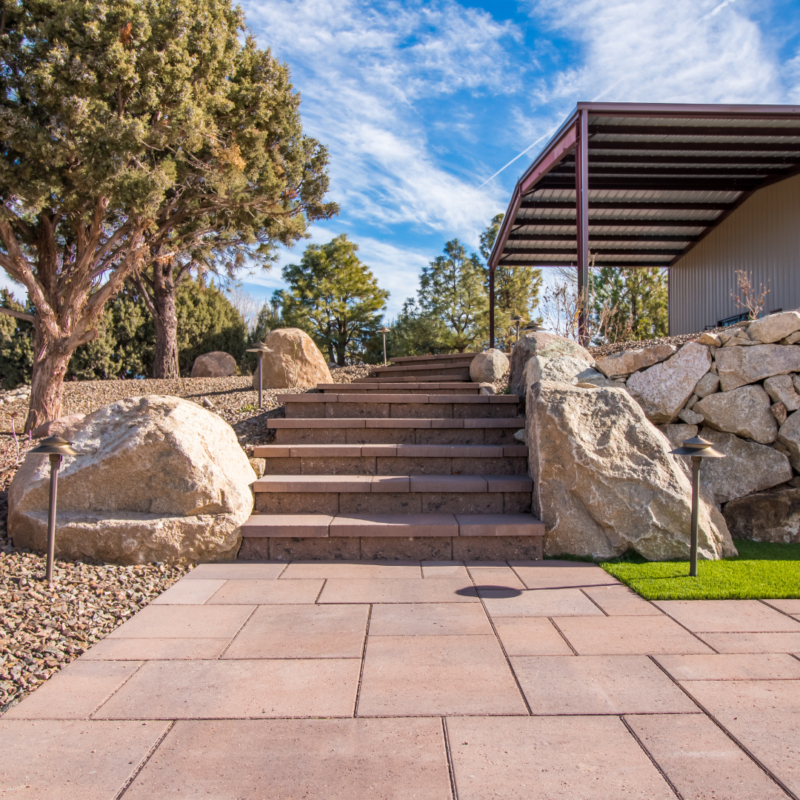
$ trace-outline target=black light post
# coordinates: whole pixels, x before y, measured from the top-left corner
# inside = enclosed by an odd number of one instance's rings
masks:
[[[386,337],[386,334],[392,331],[387,327],[381,327],[377,332],[382,334],[383,340],[383,348],[384,366],[387,366]]]
[[[261,342],[253,348],[247,350],[247,352],[257,353],[258,362],[258,400],[259,408],[263,408],[263,358],[265,354],[273,352],[270,348],[268,348],[265,342]]]
[[[700,465],[703,458],[724,458],[725,454],[718,451],[713,447],[713,443],[696,436],[683,442],[682,446],[671,451],[673,455],[691,456],[692,466],[692,504],[690,554],[690,577],[697,577],[698,526],[699,512],[699,477]]]
[[[513,315],[510,320],[515,323],[516,341],[519,342],[520,323],[524,321],[522,317],[518,315]]]
[[[35,448],[29,452],[49,455],[50,467],[50,492],[48,516],[48,549],[47,554],[46,577],[49,587],[53,582],[52,576],[53,572],[56,528],[57,483],[58,473],[63,455],[79,455],[79,451],[72,448],[71,443],[57,436],[53,436],[45,439]]]

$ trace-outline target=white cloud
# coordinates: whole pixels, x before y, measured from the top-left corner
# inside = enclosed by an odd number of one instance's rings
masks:
[[[460,91],[503,93],[521,88],[509,79],[507,43],[518,40],[519,32],[508,23],[498,23],[485,11],[465,8],[452,1],[368,4],[362,0],[293,0],[252,0],[245,4],[248,20],[262,42],[290,64],[303,95],[302,111],[305,129],[331,148],[331,196],[340,203],[349,218],[379,226],[409,225],[420,231],[457,235],[474,245],[487,220],[505,204],[505,198],[492,189],[477,189],[473,175],[459,175],[439,163],[428,139],[430,128],[414,104]],[[450,131],[459,138],[469,134],[468,115],[457,120]]]
[[[548,83],[550,99],[590,99],[601,92],[608,101],[738,103],[770,103],[784,100],[779,64],[766,46],[759,25],[729,3],[716,0],[642,0],[609,3],[605,0],[577,0],[568,4],[555,0],[533,0],[533,13],[553,28],[578,40],[583,46],[579,66],[564,70]],[[610,93],[607,87],[615,83],[615,88]]]

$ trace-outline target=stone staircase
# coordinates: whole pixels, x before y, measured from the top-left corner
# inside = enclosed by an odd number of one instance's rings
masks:
[[[264,459],[264,476],[255,483],[255,512],[244,527],[239,559],[302,560],[312,559],[387,560],[524,560],[541,558],[543,526],[531,513],[532,482],[527,474],[527,448],[513,437],[525,425],[517,396],[480,394],[480,385],[469,381],[469,365],[474,354],[396,358],[391,366],[375,368],[368,378],[349,384],[320,384],[315,393],[278,396],[285,405],[286,418],[268,421],[275,434],[275,443],[255,447],[255,457]]]

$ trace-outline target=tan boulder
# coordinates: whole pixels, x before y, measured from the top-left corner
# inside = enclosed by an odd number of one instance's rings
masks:
[[[782,403],[776,403],[771,406],[771,411],[777,422],[779,426],[783,424],[787,420],[788,416],[788,412],[785,405]]]
[[[655,423],[666,423],[673,422],[692,394],[699,380],[708,372],[712,362],[708,347],[690,341],[670,358],[647,369],[634,373],[628,380],[627,389],[642,407],[648,419]]]
[[[713,443],[714,447],[727,456],[722,459],[704,459],[701,465],[700,475],[703,483],[713,495],[717,503],[722,503],[776,486],[791,480],[793,474],[789,459],[783,454],[768,446],[745,440],[733,434],[719,431],[704,426],[700,433],[701,437]]]
[[[191,378],[209,378],[228,377],[236,374],[236,363],[234,358],[227,353],[219,351],[199,355],[194,361],[191,373]]]
[[[549,358],[557,358],[563,356],[569,356],[593,364],[594,360],[588,351],[575,341],[554,334],[543,332],[534,332],[520,338],[513,348],[510,366],[510,383],[512,393],[521,396],[525,396],[527,390],[524,370],[529,359],[535,356]]]
[[[31,434],[33,438],[42,438],[56,435],[69,440],[72,430],[84,419],[85,415],[81,414],[74,414],[65,416],[43,423],[33,430]]]
[[[641,407],[623,390],[613,388],[583,389],[564,384],[541,382],[530,393],[527,422],[530,474],[534,481],[533,510],[545,524],[545,552],[550,555],[567,554],[615,557],[632,548],[648,559],[659,560],[688,557],[689,547],[691,504],[691,482],[679,461],[669,453],[671,444],[646,418]],[[699,542],[702,557],[712,559],[736,553],[723,518],[704,489],[701,497]]]
[[[764,388],[775,403],[781,403],[786,407],[787,411],[792,412],[800,409],[800,395],[797,394],[791,376],[787,375],[780,375],[768,378],[764,382]]]
[[[787,337],[800,330],[800,313],[796,311],[787,311],[769,315],[752,321],[747,328],[747,333],[750,338],[766,344],[776,342]]]
[[[673,449],[681,447],[684,441],[697,436],[699,430],[698,425],[678,423],[656,425],[657,429],[663,433],[670,443]]]
[[[674,354],[677,350],[676,346],[663,344],[641,349],[623,351],[623,352],[598,359],[596,365],[598,370],[610,378],[626,376],[665,360]]]
[[[784,446],[788,452],[791,463],[795,470],[800,471],[800,410],[790,415],[784,423],[780,427],[777,438],[778,443]]]
[[[569,356],[550,358],[536,356],[530,359],[526,365],[525,372],[525,385],[528,389],[534,383],[544,380],[549,381],[576,384],[581,382],[606,385],[608,381],[603,375],[589,366],[586,361]]]
[[[778,430],[776,421],[771,411],[770,398],[761,386],[745,386],[732,391],[712,394],[697,402],[693,411],[703,415],[706,425],[717,430],[735,434],[742,437],[752,439],[761,444],[768,444],[776,440]]]
[[[56,552],[60,557],[130,564],[164,561],[174,563],[235,559],[241,542],[241,527],[253,509],[252,484],[256,477],[231,427],[216,415],[193,403],[176,397],[146,396],[120,400],[87,416],[70,432],[79,456],[64,458],[59,480]],[[48,457],[29,453],[10,486],[8,531],[16,546],[42,551],[46,547],[49,474]]]
[[[499,350],[492,348],[477,354],[470,363],[469,371],[471,381],[478,383],[489,383],[493,384],[500,381],[509,371],[509,358]]]
[[[717,349],[715,355],[722,391],[726,392],[748,384],[752,384],[773,376],[800,371],[800,346],[796,345],[787,346],[775,344],[765,344],[744,348]]]
[[[333,379],[325,359],[311,337],[299,328],[275,329],[266,337],[266,345],[272,351],[263,357],[263,389],[294,388],[313,388],[319,383],[333,383]],[[253,377],[253,388],[258,389],[258,370]]]
[[[697,343],[713,347],[720,347],[723,343],[718,334],[708,332],[704,332],[696,339]]]
[[[726,504],[723,513],[732,535],[738,539],[789,544],[800,542],[800,489],[786,486],[736,499]]]
[[[694,394],[701,399],[719,390],[720,381],[719,380],[719,376],[711,372],[709,372],[701,378],[695,387]]]

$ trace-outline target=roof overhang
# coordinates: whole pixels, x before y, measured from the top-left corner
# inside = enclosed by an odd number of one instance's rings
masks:
[[[800,106],[580,103],[517,182],[489,261],[491,266],[568,266],[577,264],[576,147],[582,124],[588,132],[588,236],[593,266],[644,267],[669,267],[690,250],[756,190],[800,173]]]

